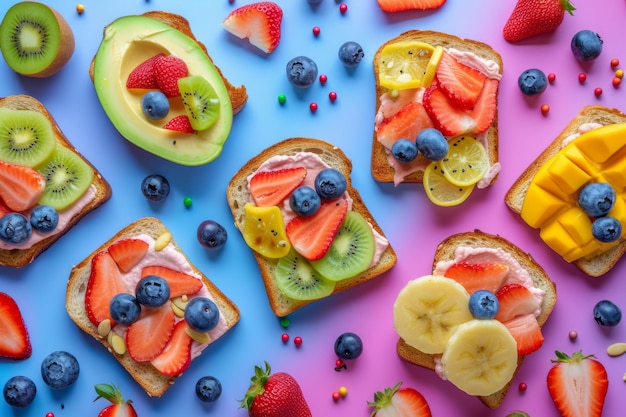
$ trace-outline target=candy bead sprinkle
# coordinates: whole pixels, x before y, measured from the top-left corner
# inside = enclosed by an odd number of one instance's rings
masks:
[[[587,75],[584,73],[579,73],[578,78],[578,80],[581,84],[585,82],[587,78]]]
[[[282,105],[283,104],[286,102],[286,96],[283,94],[279,94],[277,98],[279,103]]]
[[[619,69],[615,71],[615,77],[622,79],[624,75],[624,71],[621,69]]]
[[[76,10],[78,14],[82,14],[85,10],[85,6],[82,4],[77,4],[76,6]]]
[[[615,67],[619,66],[620,61],[618,60],[620,59],[614,58],[612,59],[611,59],[610,63],[611,67]]]
[[[334,401],[338,401],[340,399],[340,395],[338,391],[337,393],[336,391],[332,393],[332,398]]]
[[[576,340],[578,336],[578,334],[575,330],[571,330],[569,333],[569,339],[572,341]]]
[[[283,333],[281,336],[281,339],[284,343],[288,342],[289,339],[289,335],[287,333]]]
[[[189,197],[185,197],[183,201],[185,207],[190,207],[192,204],[192,199]]]
[[[337,97],[337,93],[333,91],[331,91],[328,96],[329,96],[330,101],[332,102],[336,101]]]
[[[348,8],[347,4],[343,3],[342,2],[339,6],[339,9],[341,14],[345,14],[347,12]]]
[[[326,74],[322,74],[319,76],[319,80],[321,84],[325,84],[327,82],[327,78],[328,79]]]
[[[339,391],[338,391],[341,397],[346,397],[348,392],[347,388],[344,386],[343,386],[339,388]]]
[[[280,321],[280,325],[284,328],[287,328],[290,324],[290,320],[286,318],[282,318]]]
[[[549,73],[547,77],[548,81],[551,83],[553,83],[556,79],[556,74],[552,73]]]
[[[521,382],[518,387],[519,391],[522,391],[523,392],[527,390],[527,384],[523,382]]]
[[[318,107],[317,103],[313,102],[311,102],[309,106],[311,112],[316,112],[318,108]]]
[[[550,106],[546,104],[543,104],[541,107],[541,112],[543,115],[547,115],[548,114],[550,110]]]
[[[294,339],[294,345],[297,347],[301,346],[303,341],[302,342],[302,338],[300,336],[296,336]]]
[[[312,29],[312,31],[313,35],[317,37],[320,34],[321,30],[319,26],[314,26]]]
[[[603,92],[602,88],[598,87],[594,89],[594,94],[596,97],[600,97],[601,96]]]

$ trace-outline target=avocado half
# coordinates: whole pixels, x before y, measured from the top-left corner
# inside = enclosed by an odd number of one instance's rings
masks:
[[[229,134],[232,126],[233,113],[230,98],[222,77],[207,55],[193,39],[163,22],[144,16],[124,16],[105,27],[103,39],[94,59],[93,80],[97,95],[105,112],[115,127],[123,137],[143,149],[163,158],[179,164],[193,166],[206,164],[218,157]],[[218,121],[210,128],[193,134],[189,134],[163,129],[164,120],[154,121],[147,118],[141,108],[141,99],[146,90],[133,90],[126,88],[126,81],[130,72],[142,62],[159,53],[177,56],[186,62],[190,75],[201,75],[211,84],[218,96],[220,108]],[[182,102],[179,98],[172,98],[170,102],[170,110],[167,120],[180,115],[186,114]]]

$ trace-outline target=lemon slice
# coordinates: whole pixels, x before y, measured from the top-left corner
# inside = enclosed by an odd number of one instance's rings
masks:
[[[448,153],[441,161],[441,165],[445,178],[454,185],[463,187],[473,185],[483,178],[489,168],[489,159],[487,153],[483,144],[472,136],[459,136],[449,140],[449,149]]]
[[[439,161],[432,161],[427,167],[424,173],[423,180],[423,185],[428,198],[435,204],[439,206],[454,206],[464,202],[471,193],[474,187],[474,184],[465,187],[454,185],[447,180],[442,171]]]
[[[429,86],[433,79],[438,65],[443,53],[443,48],[440,46],[434,47],[426,43],[417,41],[408,41],[393,43],[385,46],[381,51],[378,63],[379,82],[381,86],[394,90],[398,90],[423,87],[425,88]]]

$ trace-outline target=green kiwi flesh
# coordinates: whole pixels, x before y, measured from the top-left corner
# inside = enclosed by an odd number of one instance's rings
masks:
[[[0,159],[9,162],[34,168],[38,167],[50,159],[56,147],[56,140],[50,123],[43,113],[31,110],[18,110],[2,107],[0,111]]]
[[[276,283],[279,290],[287,297],[296,300],[313,300],[325,297],[331,294],[334,290],[335,286],[335,282],[326,279],[317,272],[304,257],[303,257],[292,249],[287,255],[279,259],[275,272]]]
[[[375,250],[375,241],[373,233],[369,225],[363,216],[354,211],[348,211],[328,251],[321,259],[311,262],[311,265],[321,274],[325,277],[334,281],[338,281],[356,276],[368,268],[373,258]]]
[[[184,107],[190,121],[191,125],[195,130],[200,131],[208,129],[219,119],[220,101],[216,92],[209,82],[203,77],[198,75],[192,75],[178,79],[178,85]]]
[[[55,152],[47,164],[38,170],[44,177],[46,181],[46,185],[42,196],[39,201],[39,204],[49,205],[60,211],[68,207],[81,197],[93,182],[93,169],[79,156],[72,151],[61,146],[57,146]]]

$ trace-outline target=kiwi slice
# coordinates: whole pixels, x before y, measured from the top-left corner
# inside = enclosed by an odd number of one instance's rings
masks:
[[[183,104],[190,121],[191,125],[195,130],[200,131],[208,129],[216,122],[219,116],[220,104],[220,99],[211,84],[204,77],[197,75],[192,75],[178,79],[178,85]]]
[[[82,158],[72,151],[59,145],[49,162],[44,166],[37,170],[45,177],[46,183],[43,194],[38,203],[44,205],[49,205],[60,211],[68,207],[82,196],[92,183],[94,174],[92,169]]]
[[[278,288],[283,294],[289,298],[297,300],[312,300],[322,298],[331,294],[335,287],[335,282],[329,280],[320,275],[310,264],[308,261],[294,250],[291,250],[287,255],[279,259],[275,272],[276,282]]]
[[[35,168],[50,158],[56,147],[56,140],[51,125],[44,115],[36,111],[28,110],[18,110],[6,108],[0,108],[0,159],[16,164]]]
[[[354,211],[348,211],[328,251],[321,259],[311,262],[311,265],[321,274],[330,280],[337,281],[356,276],[367,269],[373,258],[375,250],[375,241],[373,233],[369,225],[363,216]]]

